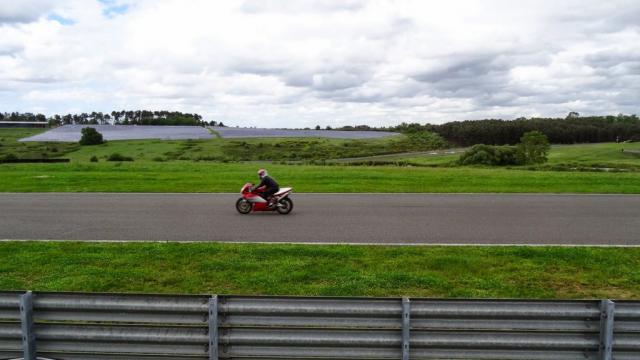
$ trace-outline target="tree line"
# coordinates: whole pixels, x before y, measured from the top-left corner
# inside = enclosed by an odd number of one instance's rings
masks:
[[[0,121],[47,122],[51,126],[72,125],[182,125],[201,126],[205,125],[216,126],[224,126],[223,122],[209,121],[204,121],[201,115],[174,111],[152,111],[142,110],[128,111],[122,110],[109,113],[96,112],[60,115],[56,114],[48,117],[42,114],[24,113],[13,112],[9,113],[5,112],[0,112]]]
[[[46,116],[42,114],[24,113],[13,112],[9,113],[5,112],[0,112],[0,121],[5,121],[28,122],[47,122]]]
[[[566,118],[520,118],[513,120],[492,119],[457,121],[436,125],[432,124],[406,123],[391,127],[372,127],[365,125],[339,127],[332,130],[355,131],[360,130],[399,132],[409,134],[426,131],[436,133],[452,144],[459,146],[471,146],[476,144],[499,145],[512,145],[517,144],[525,133],[533,131],[538,131],[546,135],[550,142],[554,144],[563,144],[609,142],[631,140],[640,142],[640,120],[637,115],[627,115],[591,116],[581,117],[577,112],[571,112]]]
[[[640,141],[640,119],[635,115],[618,115],[616,116],[599,116],[581,117],[573,116],[565,118],[544,118],[518,119],[509,121],[493,119],[470,121],[459,121],[436,125],[427,124],[418,128],[437,133],[451,143],[460,146],[470,146],[476,144],[501,145],[512,145],[518,143],[523,134],[532,131],[539,131],[548,137],[550,143],[563,144],[608,142],[632,140]],[[396,127],[396,131],[409,131],[417,127],[411,124]]]

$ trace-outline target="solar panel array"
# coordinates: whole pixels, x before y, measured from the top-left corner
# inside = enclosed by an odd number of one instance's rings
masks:
[[[281,129],[240,128],[226,127],[213,127],[212,129],[219,133],[222,138],[246,138],[269,137],[316,137],[342,139],[367,139],[382,138],[396,135],[398,133],[377,131],[348,131],[326,130],[303,130]]]
[[[149,139],[175,140],[188,139],[209,139],[214,136],[206,129],[198,126],[156,126],[134,125],[65,125],[34,136],[22,139],[19,141],[41,141],[64,142],[75,142],[81,139],[81,130],[86,127],[92,127],[102,134],[105,140],[126,140]],[[223,127],[212,127],[211,129],[219,133],[222,138],[249,138],[280,137],[313,137],[343,139],[369,139],[382,138],[396,135],[398,133],[377,131],[352,131],[316,130],[268,129]]]
[[[151,126],[129,125],[65,125],[28,138],[21,139],[21,141],[46,141],[75,142],[80,140],[81,136],[81,129],[87,127],[92,127],[102,134],[105,140],[125,140],[148,139],[176,140],[185,139],[208,139],[214,137],[207,129],[197,126]]]

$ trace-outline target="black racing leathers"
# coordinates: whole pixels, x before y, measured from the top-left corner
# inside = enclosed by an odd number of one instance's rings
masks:
[[[269,176],[264,176],[261,180],[260,184],[257,185],[253,188],[259,188],[263,186],[265,186],[265,190],[261,193],[261,196],[266,200],[267,200],[273,195],[278,192],[280,188],[278,184],[274,179]]]

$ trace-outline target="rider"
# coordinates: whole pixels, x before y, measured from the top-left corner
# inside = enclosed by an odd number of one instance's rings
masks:
[[[261,180],[261,182],[252,189],[256,189],[265,186],[265,190],[260,194],[263,198],[269,202],[269,207],[273,206],[273,200],[272,196],[280,190],[278,183],[271,177],[270,177],[265,169],[261,169],[258,171],[258,175]]]

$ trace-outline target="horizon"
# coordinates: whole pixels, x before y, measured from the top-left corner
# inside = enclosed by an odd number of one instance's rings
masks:
[[[588,115],[572,112],[576,116],[571,116],[571,113],[564,116],[552,117],[519,117],[510,119],[498,118],[470,119],[464,119],[447,121],[438,123],[424,122],[405,122],[389,125],[372,126],[366,123],[338,125],[336,126],[317,124],[312,126],[298,127],[275,127],[235,124],[224,124],[224,121],[207,120],[203,116],[202,119],[206,126],[221,126],[234,128],[257,129],[264,129],[305,130],[329,130],[338,131],[345,128],[350,128],[367,127],[371,129],[391,129],[398,126],[416,124],[424,126],[429,125],[440,125],[457,122],[476,121],[507,121],[530,120],[554,120],[588,118],[625,117],[638,118],[638,114],[602,114]],[[92,113],[106,115],[110,115],[115,112],[130,112],[149,111],[154,112],[151,110],[114,110],[110,112],[88,112],[72,114],[46,114],[30,112],[19,113],[17,114],[25,115],[29,114],[34,116],[43,115],[46,117],[46,121],[52,120],[56,116],[62,117],[66,115],[71,115],[75,116],[85,114],[91,117]],[[75,123],[57,125],[62,126],[70,125],[75,126],[170,126],[201,126],[199,125],[156,125],[126,124],[118,123],[117,125],[111,117],[105,124],[79,124]],[[10,123],[19,121],[12,121],[0,120],[0,123],[5,122]],[[11,112],[0,111],[0,114],[11,114]],[[212,125],[208,125],[213,121],[217,124]],[[191,113],[191,115],[201,115],[196,113]],[[319,125],[320,129],[314,129]],[[162,112],[167,110],[156,110]],[[366,131],[364,128],[360,130]]]

